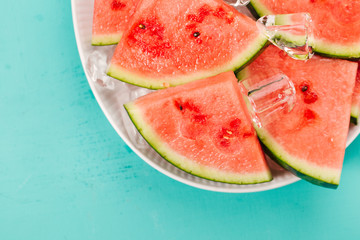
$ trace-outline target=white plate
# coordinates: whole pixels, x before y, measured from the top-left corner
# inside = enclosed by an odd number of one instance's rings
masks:
[[[189,174],[177,168],[162,158],[146,143],[135,129],[123,107],[123,104],[151,91],[114,80],[105,77],[106,62],[108,62],[114,47],[95,47],[91,46],[91,35],[93,8],[93,0],[72,0],[72,12],[74,27],[78,49],[84,70],[91,88],[99,104],[107,118],[117,132],[131,149],[146,162],[154,168],[166,175],[174,179],[184,183],[198,188],[215,191],[224,192],[240,193],[261,191],[278,188],[295,182],[300,179],[279,167],[271,161],[269,161],[274,178],[271,182],[251,185],[241,185],[221,183],[203,179]],[[347,141],[348,146],[356,137],[360,131],[360,127],[351,125]],[[96,82],[91,79],[97,78],[96,74],[101,78],[106,81],[108,85],[113,86],[113,90],[101,86]],[[98,71],[93,71],[95,66]]]

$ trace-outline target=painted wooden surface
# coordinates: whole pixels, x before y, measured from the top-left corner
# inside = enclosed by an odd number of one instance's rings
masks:
[[[100,109],[91,92],[82,69],[76,46],[72,23],[70,1],[3,1],[0,17],[0,209],[0,240],[19,239],[69,239],[260,239],[360,239],[360,137],[347,149],[341,185],[338,190],[323,189],[301,181],[286,187],[261,193],[241,194],[229,194],[210,192],[193,188],[177,182],[159,173],[146,164],[130,150],[112,128]]]

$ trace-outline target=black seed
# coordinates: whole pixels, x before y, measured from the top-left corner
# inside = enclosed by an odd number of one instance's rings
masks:
[[[308,90],[308,86],[305,85],[301,87],[301,90],[302,92],[306,92]]]
[[[139,24],[139,28],[144,29],[146,28],[145,25],[141,24]]]
[[[200,33],[199,32],[195,32],[194,31],[193,36],[196,37],[200,36]]]
[[[183,109],[182,105],[179,105],[179,109],[182,110],[183,110]]]

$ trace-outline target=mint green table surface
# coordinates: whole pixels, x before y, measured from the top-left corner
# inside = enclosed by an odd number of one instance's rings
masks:
[[[259,193],[241,194],[225,194],[196,189],[170,179],[150,167],[131,151],[112,128],[96,102],[84,74],[78,54],[73,30],[70,1],[29,1],[2,1],[0,20],[0,204],[0,240],[28,240],[37,239],[66,240],[99,239],[103,240],[122,239],[313,239],[360,239],[360,137],[347,149],[340,188],[336,190],[323,189],[303,181],[278,189]]]

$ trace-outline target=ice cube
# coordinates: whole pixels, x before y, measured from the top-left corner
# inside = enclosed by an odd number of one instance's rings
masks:
[[[241,6],[245,6],[251,1],[249,0],[225,0],[225,2],[232,6],[236,7]]]
[[[271,43],[283,50],[291,57],[297,60],[306,60],[310,59],[313,55],[312,45],[313,41],[312,30],[312,22],[311,17],[309,13],[296,13],[292,14],[268,15],[262,17],[257,20],[257,25],[259,29],[268,39]]]
[[[252,120],[259,128],[263,126],[262,120],[275,112],[284,110],[290,112],[293,108],[296,101],[296,91],[293,82],[284,74],[280,71],[275,70],[270,73],[260,73],[259,75],[247,78],[239,82],[240,89],[247,104]]]
[[[88,57],[86,66],[86,70],[91,80],[100,86],[108,89],[112,90],[115,88],[114,79],[110,77],[106,74],[107,68],[108,65],[114,48],[113,46],[107,46],[109,47],[104,47],[103,46],[101,50],[94,50]]]

